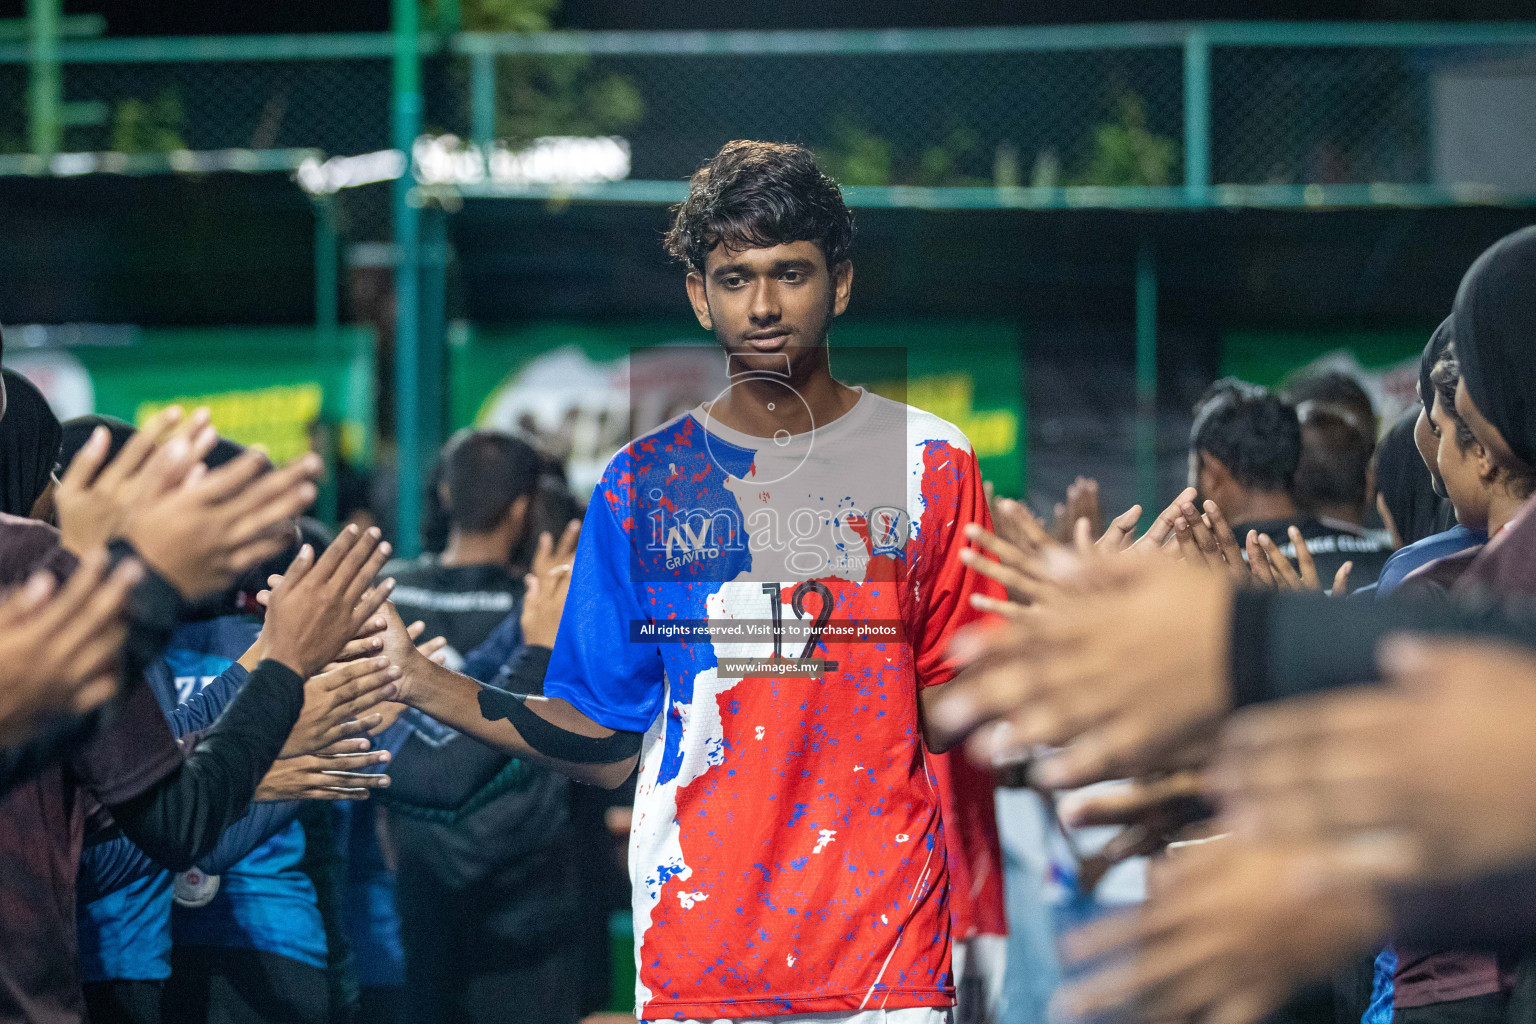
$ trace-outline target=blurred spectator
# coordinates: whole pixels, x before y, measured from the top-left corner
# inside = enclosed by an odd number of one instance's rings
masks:
[[[1374,582],[1390,552],[1387,541],[1351,524],[1323,520],[1300,509],[1293,488],[1303,451],[1302,428],[1294,408],[1264,388],[1229,379],[1216,382],[1197,405],[1190,438],[1190,482],[1203,498],[1215,501],[1232,525],[1240,543],[1250,530],[1271,537],[1288,558],[1295,558],[1295,546],[1288,533],[1294,527],[1307,544],[1322,579],[1329,581],[1346,561],[1355,565],[1348,582],[1354,587]]]
[[[581,955],[574,938],[584,918],[568,783],[563,777],[508,758],[444,728],[427,726],[404,742],[392,770],[398,789],[389,802],[388,838],[398,857],[398,904],[405,950],[407,985],[398,1006],[410,1021],[574,1021],[582,1010]],[[398,583],[393,597],[405,620],[422,619],[428,636],[446,637],[449,665],[490,683],[521,647],[518,606],[523,584],[512,563],[533,528],[560,532],[573,504],[563,488],[541,487],[546,463],[530,445],[507,434],[465,430],[448,442],[434,470],[431,498],[439,500],[445,532],[442,553],[385,567]],[[436,778],[431,792],[420,796],[422,776]]]
[[[1305,376],[1285,389],[1281,397],[1296,408],[1302,431],[1302,451],[1292,491],[1299,505],[1324,522],[1338,522],[1365,529],[1371,523],[1374,484],[1371,463],[1377,436],[1377,420],[1372,400],[1357,380],[1345,373],[1329,372]]]

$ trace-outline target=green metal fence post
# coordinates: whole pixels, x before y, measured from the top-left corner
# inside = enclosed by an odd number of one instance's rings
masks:
[[[61,143],[62,83],[59,49],[62,8],[62,0],[27,0],[30,72],[29,91],[29,140],[31,152],[49,158],[59,151]]]
[[[471,135],[474,142],[487,157],[495,137],[496,117],[496,95],[495,54],[488,51],[476,51],[471,58]]]
[[[418,391],[420,398],[421,419],[419,423],[418,442],[424,461],[441,447],[446,416],[447,344],[447,280],[448,250],[446,224],[448,215],[439,203],[430,203],[421,209],[420,299]]]
[[[423,463],[420,443],[423,414],[418,376],[420,362],[419,283],[419,210],[412,204],[413,174],[412,149],[423,119],[420,83],[419,25],[418,0],[392,0],[393,58],[393,145],[405,155],[404,173],[393,184],[393,215],[396,256],[394,284],[396,301],[394,360],[395,365],[397,508],[395,544],[401,557],[413,557],[419,552],[419,531],[422,508]]]
[[[314,243],[315,275],[315,319],[322,346],[326,352],[333,352],[337,341],[339,320],[339,244],[336,224],[334,201],[331,196],[319,196],[312,200],[316,218]]]
[[[1158,457],[1157,402],[1157,279],[1154,246],[1149,238],[1143,238],[1137,251],[1135,290],[1136,342],[1136,460],[1137,498],[1143,509],[1143,519],[1156,514]]]
[[[1184,105],[1184,138],[1185,190],[1188,203],[1195,206],[1207,204],[1211,178],[1210,119],[1210,38],[1205,28],[1196,26],[1185,35],[1183,51]]]

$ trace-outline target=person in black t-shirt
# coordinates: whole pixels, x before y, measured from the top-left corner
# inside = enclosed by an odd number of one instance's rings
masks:
[[[1197,405],[1190,440],[1190,482],[1204,498],[1214,501],[1233,525],[1239,543],[1251,533],[1268,536],[1287,558],[1296,558],[1293,529],[1305,542],[1325,587],[1347,561],[1354,565],[1347,582],[1351,588],[1374,583],[1391,550],[1389,542],[1358,527],[1332,519],[1322,520],[1300,509],[1294,494],[1296,473],[1302,457],[1302,428],[1295,409],[1264,388],[1229,379],[1216,382]]]
[[[440,457],[439,496],[448,516],[448,542],[442,553],[390,564],[384,571],[398,581],[393,599],[403,617],[426,622],[425,636],[444,636],[448,641],[448,667],[458,670],[464,654],[481,644],[512,611],[523,584],[510,563],[528,527],[543,460],[529,444],[511,435],[489,431],[465,431],[451,439]]]
[[[399,1020],[574,1022],[579,1015],[580,951],[574,945],[580,897],[574,869],[569,784],[564,777],[527,764],[518,764],[479,743],[449,732],[411,735],[396,755],[391,775],[407,782],[432,773],[445,792],[475,792],[454,810],[409,806],[409,799],[389,802],[388,827],[398,858],[397,902],[407,969]],[[398,579],[393,598],[402,615],[426,622],[426,635],[448,639],[448,666],[461,671],[478,671],[493,631],[508,659],[522,642],[518,630],[523,570],[515,566],[531,528],[559,532],[566,522],[545,523],[540,488],[545,460],[528,444],[503,432],[463,431],[445,447],[435,471],[437,497],[447,523],[446,544],[440,553],[385,568]],[[536,999],[512,995],[532,984]],[[364,993],[364,1010],[382,1003]]]

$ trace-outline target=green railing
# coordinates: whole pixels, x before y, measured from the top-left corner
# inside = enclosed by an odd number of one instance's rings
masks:
[[[932,208],[1276,206],[1526,202],[1536,191],[1517,174],[1486,173],[1445,160],[1445,126],[1437,122],[1450,88],[1514,62],[1536,67],[1536,24],[1169,23],[1025,28],[845,31],[577,33],[420,35],[422,124],[430,132],[455,134],[487,152],[502,139],[514,147],[533,135],[617,135],[629,140],[632,164],[627,181],[574,184],[483,181],[460,187],[463,194],[541,197],[553,194],[637,202],[674,201],[688,172],[725,139],[743,136],[794,138],[812,145],[837,169],[857,204]],[[170,150],[306,150],[342,156],[390,148],[395,36],[383,34],[59,40],[48,51],[62,82],[62,102],[51,107],[26,86],[48,72],[28,42],[0,42],[0,110],[0,155],[26,153],[37,117],[62,116],[62,150],[133,152],[137,169],[151,167]],[[35,161],[0,159],[0,173],[48,170]]]

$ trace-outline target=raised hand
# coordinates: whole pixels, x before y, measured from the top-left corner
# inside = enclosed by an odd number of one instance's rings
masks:
[[[117,457],[106,463],[112,437],[106,427],[98,427],[67,467],[54,496],[63,547],[77,554],[104,544],[119,533],[128,510],[180,484],[216,443],[217,435],[209,424],[208,409],[198,409],[188,418],[176,405],[155,415],[127,441]]]
[[[268,471],[270,464],[262,452],[252,449],[215,470],[203,471],[199,462],[183,483],[152,499],[135,504],[126,510],[121,531],[148,563],[191,601],[228,587],[241,572],[289,548],[297,534],[292,520],[312,503],[317,492],[313,481],[324,468],[318,456],[308,455],[281,469]],[[178,443],[176,438],[166,444],[167,450]]]
[[[1099,538],[1104,531],[1103,517],[1100,505],[1098,481],[1079,475],[1067,489],[1065,502],[1055,505],[1053,512],[1052,534],[1059,543],[1070,543],[1074,537],[1080,521],[1086,519],[1089,523],[1088,528],[1093,538]]]
[[[1281,589],[1322,591],[1323,587],[1313,558],[1299,529],[1291,525],[1287,531],[1296,555],[1295,567],[1269,536],[1250,531],[1248,541],[1249,560],[1256,581],[1263,585]],[[1336,572],[1330,594],[1343,597],[1347,590],[1347,582],[1353,563],[1347,562]],[[1255,558],[1256,549],[1261,557]]]
[[[1086,927],[1066,937],[1066,959],[1079,966],[1099,964],[1099,968],[1058,996],[1064,1018],[1086,1020],[1112,1017],[1141,1022],[1198,1020],[1213,1024],[1254,1024],[1284,1003],[1296,987],[1327,975],[1350,956],[1371,949],[1387,929],[1386,909],[1371,874],[1358,870],[1336,851],[1320,847],[1259,845],[1221,839],[1181,851],[1156,866],[1149,881],[1150,899],[1136,909]]]
[[[261,801],[310,800],[365,800],[373,790],[387,788],[391,782],[388,775],[364,770],[387,762],[391,759],[387,750],[366,752],[308,755],[277,759],[259,784],[253,799]]]
[[[127,630],[125,610],[131,590],[144,575],[136,560],[125,560],[108,574],[106,553],[99,548],[84,555],[70,580],[60,589],[51,573],[40,571],[0,602],[0,742],[11,743],[26,739],[45,715],[82,713],[100,705],[116,692],[121,651]]]
[[[542,535],[533,562],[533,570],[525,579],[526,588],[520,620],[525,644],[552,648],[556,639],[570,580],[571,569],[579,533],[579,522],[574,521],[567,526],[557,547],[548,533]]]
[[[339,655],[348,642],[359,635],[384,604],[393,586],[393,580],[371,585],[392,550],[387,543],[381,542],[378,528],[361,531],[355,526],[348,526],[317,561],[310,545],[305,545],[267,597],[266,627],[267,658],[280,662],[307,679]]]
[[[1224,730],[1224,750],[1211,779],[1231,805],[1234,828],[1264,840],[1399,844],[1401,857],[1413,861],[1427,878],[1469,877],[1528,862],[1536,853],[1536,657],[1501,645],[1396,639],[1382,649],[1381,666],[1390,686],[1363,688],[1251,708],[1236,716]]]
[[[387,686],[400,676],[400,670],[383,657],[333,664],[306,681],[304,703],[300,716],[280,754],[283,758],[317,753],[344,739],[367,735],[383,720],[377,710],[394,692]]]
[[[1163,559],[1121,555],[1086,559],[1075,580],[1023,619],[984,634],[965,633],[952,652],[965,666],[929,706],[929,724],[951,739],[972,732],[969,748],[973,758],[984,765],[1026,753],[1038,744],[1058,748],[1036,763],[1035,780],[1048,788],[1069,788],[1104,780],[1145,775],[1169,766],[1170,759],[1192,742],[1211,734],[1232,704],[1227,677],[1231,579]],[[980,729],[988,722],[1003,722],[1007,729]]]

